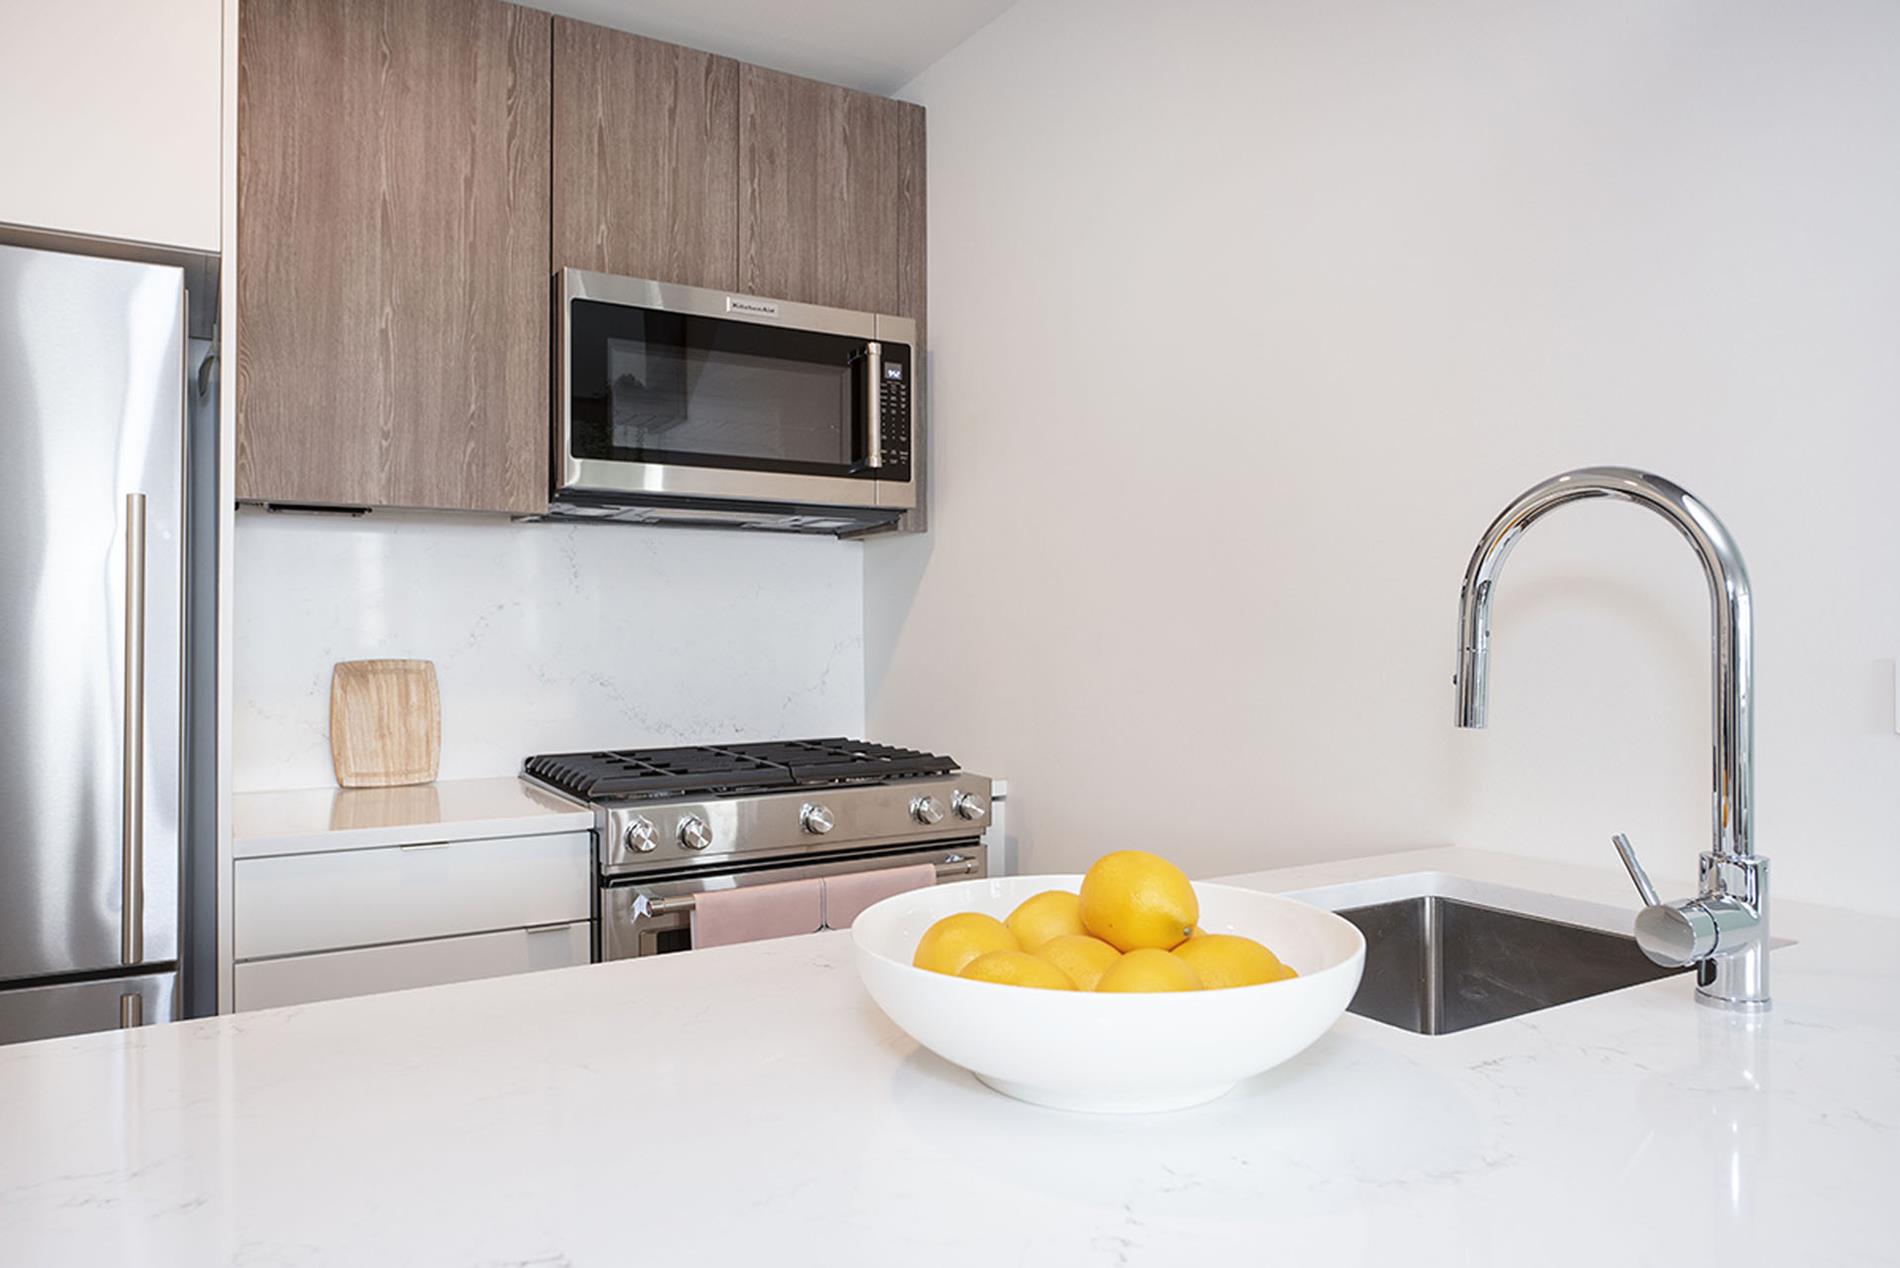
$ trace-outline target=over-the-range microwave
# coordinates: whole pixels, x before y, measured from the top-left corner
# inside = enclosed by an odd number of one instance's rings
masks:
[[[916,502],[912,452],[917,329],[910,319],[762,298],[750,295],[566,269],[559,275],[551,517],[749,527],[846,535],[891,525]]]

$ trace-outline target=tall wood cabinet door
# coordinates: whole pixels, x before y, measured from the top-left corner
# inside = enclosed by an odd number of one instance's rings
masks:
[[[733,60],[565,18],[554,19],[553,160],[553,250],[555,266],[589,269],[627,276],[724,289],[738,286],[738,64]]]
[[[927,312],[927,228],[925,111],[919,106],[890,101],[879,135],[883,153],[881,168],[885,175],[885,198],[895,218],[895,306],[891,314],[913,318],[919,323],[920,345]]]
[[[922,108],[748,65],[740,73],[740,288],[772,297],[908,316],[906,286],[899,281],[903,238],[921,222]],[[918,167],[913,181],[905,180],[903,168],[914,145]]]
[[[546,13],[487,0],[241,0],[239,58],[237,496],[240,500],[516,512],[544,511],[547,498],[551,19]]]

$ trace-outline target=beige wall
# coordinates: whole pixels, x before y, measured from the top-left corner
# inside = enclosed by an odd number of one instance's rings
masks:
[[[0,222],[209,251],[218,250],[220,215],[222,0],[0,0],[0,207]]]
[[[1869,885],[1900,843],[1900,759],[1892,681],[1900,615],[1900,6],[1884,3],[1128,3],[1123,0],[1024,0],[905,90],[929,108],[935,509],[930,536],[866,547],[867,705],[872,736],[937,746],[1012,780],[1012,819],[1029,870],[1065,869],[1112,845],[1145,845],[1178,856],[1195,875],[1444,842],[1610,861],[1609,834],[1629,830],[1657,873],[1688,877],[1708,834],[1707,598],[1693,556],[1663,523],[1628,505],[1574,506],[1538,527],[1510,562],[1498,602],[1491,729],[1463,734],[1450,727],[1454,605],[1467,554],[1491,516],[1522,487],[1566,467],[1604,461],[1644,466],[1682,481],[1727,518],[1751,564],[1760,614],[1758,839],[1783,894],[1897,908],[1900,890]]]

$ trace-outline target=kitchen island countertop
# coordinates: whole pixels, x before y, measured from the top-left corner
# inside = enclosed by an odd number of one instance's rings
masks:
[[[966,1265],[1900,1263],[1887,1203],[1900,1170],[1900,921],[1784,902],[1775,910],[1774,1012],[1751,1024],[1694,1004],[1683,976],[1443,1037],[1420,1037],[1351,1015],[1303,1055],[1205,1107],[1127,1119],[1070,1114],[1011,1102],[916,1046],[882,1017],[858,985],[847,934],[829,934],[0,1048],[0,1264],[452,1265],[789,1264]],[[1452,848],[1250,875],[1238,882],[1283,892],[1430,872],[1634,909],[1621,873]]]

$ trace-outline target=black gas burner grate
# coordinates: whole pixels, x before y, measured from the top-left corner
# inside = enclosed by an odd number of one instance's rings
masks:
[[[951,774],[959,768],[953,759],[937,754],[841,738],[543,755],[528,758],[524,773],[574,797],[591,800],[722,794],[870,782]]]

